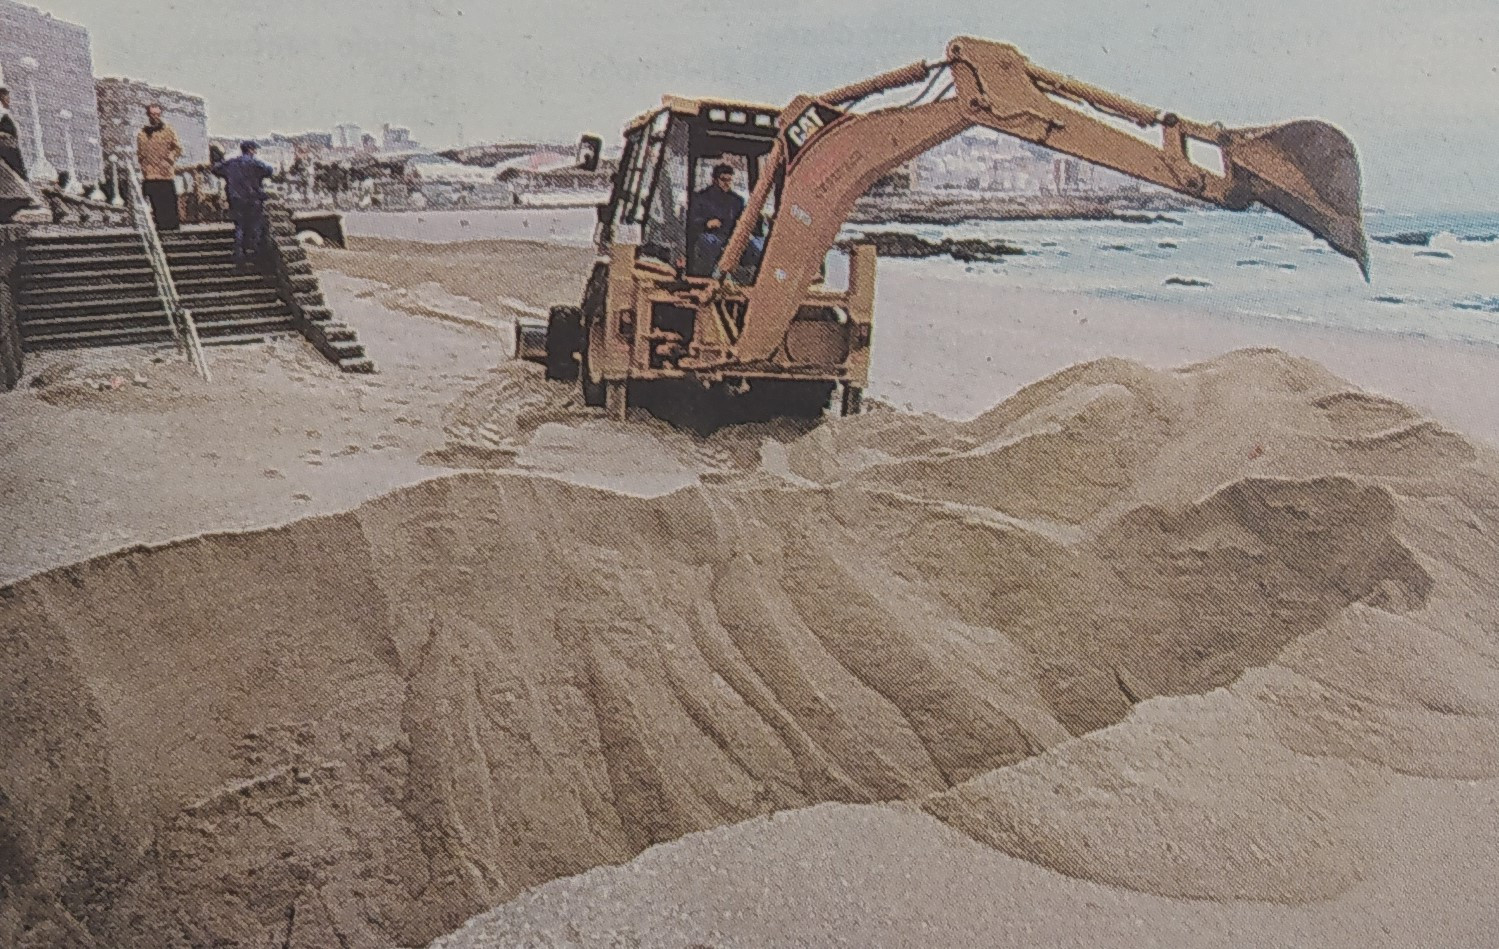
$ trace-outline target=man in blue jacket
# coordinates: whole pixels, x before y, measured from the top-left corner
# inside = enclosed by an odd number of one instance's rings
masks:
[[[237,268],[245,270],[250,260],[258,257],[266,237],[267,224],[264,206],[267,196],[263,188],[263,181],[274,174],[274,168],[256,157],[257,144],[248,140],[240,143],[241,154],[233,159],[216,162],[212,167],[213,174],[225,179],[230,215],[235,225],[234,260]]]
[[[688,225],[689,245],[695,253],[690,271],[696,275],[709,275],[713,272],[746,205],[745,199],[733,189],[735,171],[729,164],[718,164],[712,170],[712,181],[708,186],[693,195]],[[752,236],[739,263],[753,268],[757,265],[763,252],[764,240],[758,236]]]

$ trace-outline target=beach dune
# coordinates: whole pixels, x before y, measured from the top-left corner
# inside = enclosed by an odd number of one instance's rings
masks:
[[[762,442],[760,458],[669,493],[643,496],[514,471],[467,472],[421,482],[346,511],[261,530],[194,537],[51,570],[0,590],[0,643],[13,660],[0,674],[0,773],[11,862],[0,932],[75,944],[423,945],[505,900],[440,946],[566,945],[630,937],[645,945],[776,945],[814,940],[862,906],[869,938],[897,945],[942,919],[953,939],[982,922],[999,941],[1066,944],[1074,924],[1023,914],[995,919],[1006,892],[959,888],[967,903],[934,910],[920,880],[872,914],[867,900],[935,860],[1058,894],[1096,894],[1085,915],[1102,928],[1228,926],[1260,942],[1312,931],[1331,946],[1370,932],[1352,910],[1394,890],[1402,847],[1422,866],[1430,843],[1391,831],[1389,818],[1439,798],[1470,859],[1492,854],[1499,718],[1499,619],[1487,585],[1499,564],[1494,452],[1392,399],[1365,392],[1307,360],[1256,348],[1167,371],[1112,357],[1055,372],[968,421],[887,409]],[[1477,872],[1405,914],[1460,938],[1492,930]],[[769,915],[743,914],[742,861],[756,862]],[[683,866],[704,871],[682,894],[657,888]],[[808,865],[826,867],[822,887],[786,892]],[[515,426],[517,446],[568,421]]]

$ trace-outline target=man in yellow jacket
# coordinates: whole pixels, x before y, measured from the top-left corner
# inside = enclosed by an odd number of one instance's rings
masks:
[[[176,231],[180,226],[174,177],[176,164],[183,151],[175,130],[162,119],[162,106],[154,103],[146,108],[148,121],[137,134],[137,159],[144,180],[143,187],[145,197],[150,202],[157,231]]]

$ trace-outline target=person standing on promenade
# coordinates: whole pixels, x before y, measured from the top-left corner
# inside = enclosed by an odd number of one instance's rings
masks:
[[[212,173],[225,180],[230,214],[235,226],[234,262],[238,269],[245,269],[251,260],[258,257],[266,238],[266,225],[264,180],[274,175],[274,169],[255,155],[258,147],[254,141],[247,140],[240,143],[241,154],[235,158],[215,163],[212,167]]]
[[[22,180],[28,178],[23,155],[20,149],[18,128],[10,111],[10,93],[8,88],[0,87],[0,160],[14,170]]]
[[[157,231],[175,231],[180,227],[175,180],[176,163],[183,153],[176,131],[162,119],[162,106],[153,103],[146,108],[147,122],[139,131],[137,137],[137,158],[143,179],[143,188],[146,199],[150,202]]]

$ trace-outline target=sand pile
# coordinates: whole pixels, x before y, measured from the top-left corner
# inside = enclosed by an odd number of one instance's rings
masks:
[[[658,497],[636,497],[523,474],[479,472],[425,482],[343,513],[257,533],[211,536],[66,567],[0,591],[0,790],[0,846],[8,855],[0,939],[49,945],[420,945],[527,889],[714,827],[821,802],[911,802],[902,817],[996,858],[1140,893],[1287,904],[1339,895],[1369,871],[1375,804],[1400,775],[1476,779],[1499,775],[1499,611],[1486,590],[1499,565],[1496,459],[1401,407],[1357,392],[1313,365],[1270,352],[1244,352],[1168,374],[1113,360],[1064,371],[967,424],[886,412],[830,424],[767,454],[765,466]],[[529,912],[547,888],[458,935],[452,945],[512,945],[527,928],[568,921]],[[574,889],[584,903],[629,892]]]
[[[640,408],[631,409],[629,426],[619,426],[583,404],[576,387],[545,382],[542,366],[510,359],[487,372],[483,379],[454,400],[442,414],[444,445],[423,455],[425,463],[452,468],[503,469],[548,474],[574,483],[642,496],[655,496],[693,485],[741,479],[760,470],[795,480],[786,463],[787,447],[818,426],[818,420],[784,418],[738,425],[720,436],[705,438],[667,423]]]
[[[111,350],[88,350],[75,354],[60,354],[22,383],[45,403],[57,407],[123,413],[165,411],[190,405],[206,393],[209,388],[172,347],[164,346],[127,353]]]

